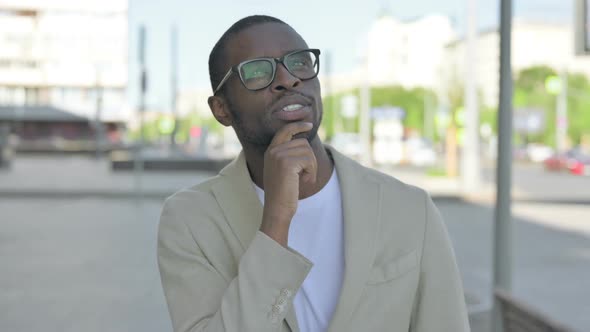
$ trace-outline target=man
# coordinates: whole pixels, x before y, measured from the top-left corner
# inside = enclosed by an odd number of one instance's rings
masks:
[[[283,21],[267,16],[251,16],[236,22],[221,38],[210,53],[209,65],[213,94],[208,100],[212,113],[221,124],[233,127],[243,147],[242,153],[216,177],[168,198],[163,208],[159,231],[158,259],[164,290],[175,331],[310,331],[437,331],[460,332],[469,330],[461,283],[449,239],[439,213],[425,192],[358,164],[322,143],[317,133],[322,117],[322,106],[319,79],[319,50],[310,48],[298,33]]]

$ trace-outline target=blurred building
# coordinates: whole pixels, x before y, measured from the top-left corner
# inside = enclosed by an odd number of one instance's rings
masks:
[[[368,38],[367,53],[369,81],[372,86],[387,85],[400,85],[408,88],[419,87],[434,88],[438,85],[446,45],[456,37],[450,20],[447,16],[433,14],[409,21],[400,21],[389,15],[385,14],[378,18],[369,31]]]
[[[33,108],[38,112],[55,109],[80,117],[108,122],[122,122],[126,120],[129,112],[126,106],[126,92],[128,81],[128,45],[127,0],[95,0],[79,1],[57,0],[0,0],[0,106],[14,108],[16,113],[26,112],[32,106],[51,106]]]
[[[406,21],[396,19],[385,10],[374,22],[368,32],[359,52],[363,61],[355,68],[347,73],[338,73],[330,76],[331,91],[336,92],[348,90],[357,87],[367,78],[370,85],[375,86],[400,85],[406,88],[422,87],[435,89],[441,85],[441,74],[446,45],[456,38],[456,34],[448,17],[437,14],[432,14]]]
[[[21,152],[65,151],[74,152],[82,152],[95,151],[96,147],[95,142],[96,138],[95,123],[87,118],[60,110],[50,106],[21,106],[17,107],[5,106],[0,106],[0,130],[7,128],[18,135],[17,149]],[[101,124],[104,130],[105,140],[111,143],[108,147],[115,147],[121,140],[122,124],[118,122],[106,121]]]
[[[512,41],[512,68],[515,75],[520,71],[528,67],[544,65],[559,71],[563,70],[582,73],[590,77],[590,56],[576,56],[575,51],[573,26],[566,24],[562,24],[538,22],[533,22],[519,19],[515,19],[513,24]],[[462,84],[466,65],[475,66],[478,88],[482,95],[485,106],[496,107],[498,102],[499,70],[499,32],[494,29],[479,33],[476,46],[477,58],[475,63],[465,63],[465,40],[458,39],[448,44],[446,50],[444,71],[443,75],[445,83],[442,85]]]

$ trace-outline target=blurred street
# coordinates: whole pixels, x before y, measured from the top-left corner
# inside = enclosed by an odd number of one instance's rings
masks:
[[[543,169],[543,166],[538,164],[515,164],[513,168],[513,182],[516,192],[512,191],[516,199],[552,202],[557,202],[577,204],[590,204],[590,176],[575,176],[565,172],[549,172]],[[484,181],[489,184],[495,183],[495,169],[486,168],[483,174]]]
[[[69,156],[52,157],[40,155],[21,155],[13,161],[12,169],[0,170],[0,195],[9,196],[40,197],[66,195],[117,196],[134,196],[136,188],[136,179],[131,171],[112,172],[108,159],[95,159],[91,157]],[[513,198],[518,201],[554,202],[576,204],[590,204],[590,176],[576,176],[563,172],[549,172],[544,170],[541,164],[514,164],[513,173]],[[207,172],[173,171],[151,171],[142,173],[140,185],[144,195],[152,197],[164,197],[173,193],[179,189],[198,183],[205,178],[216,174]],[[451,179],[446,177],[426,176],[426,169],[407,166],[380,168],[384,172],[394,176],[401,180],[426,189],[434,196],[446,196],[453,197],[462,194],[462,186],[459,179]],[[487,200],[494,199],[495,185],[495,172],[492,165],[487,165],[482,173],[483,183],[480,191],[469,195],[480,199]]]
[[[177,189],[198,183],[211,174],[195,172],[147,172],[142,176],[143,200],[134,199],[134,178],[131,172],[111,173],[106,162],[96,162],[91,158],[71,157],[55,158],[18,156],[10,170],[0,170],[0,205],[2,228],[0,235],[0,262],[5,272],[0,275],[0,331],[7,331],[172,331],[160,284],[155,255],[157,227],[160,209],[164,197]],[[514,295],[550,317],[583,332],[590,326],[590,230],[590,178],[548,173],[536,166],[515,166],[514,243]],[[493,195],[462,196],[457,190],[460,186],[450,180],[425,177],[417,169],[400,168],[388,171],[404,180],[428,188],[445,218],[454,246],[463,278],[474,332],[488,331],[489,313],[491,307]]]

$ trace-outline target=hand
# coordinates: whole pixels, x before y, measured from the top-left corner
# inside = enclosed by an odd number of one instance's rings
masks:
[[[260,230],[284,246],[287,246],[288,232],[291,220],[296,211],[299,197],[299,181],[315,183],[317,174],[317,162],[313,151],[306,138],[293,139],[294,135],[312,130],[313,124],[306,122],[294,122],[286,125],[278,131],[265,153],[264,162],[263,182],[265,193],[265,200],[262,224]]]

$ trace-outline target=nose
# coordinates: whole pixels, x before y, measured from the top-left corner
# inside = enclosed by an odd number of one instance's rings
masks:
[[[272,90],[277,92],[291,89],[298,86],[301,82],[301,80],[290,73],[282,63],[277,63],[275,78],[271,85]]]

